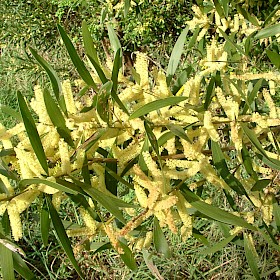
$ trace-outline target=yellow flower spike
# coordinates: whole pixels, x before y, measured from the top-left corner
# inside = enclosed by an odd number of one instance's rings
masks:
[[[15,241],[19,241],[19,239],[21,239],[23,235],[21,219],[20,218],[20,214],[17,208],[17,203],[13,200],[8,203],[7,209],[9,217],[12,234]]]
[[[58,192],[59,192],[59,190],[51,187],[47,185],[43,184],[39,184],[37,188],[38,188],[38,190],[47,194],[54,194]],[[51,176],[47,178],[47,180],[52,182],[56,182],[56,181],[55,177]],[[62,173],[61,175],[63,175]]]
[[[14,189],[11,185],[7,177],[0,174],[0,181],[1,179],[9,193],[9,195],[13,195],[14,193]]]
[[[95,234],[97,230],[97,223],[86,210],[82,207],[80,207],[80,210],[79,208],[82,217],[84,221],[86,227],[90,230],[91,234]]]
[[[27,209],[33,201],[37,198],[40,193],[41,192],[35,189],[28,189],[28,190],[18,195],[11,200],[11,202],[16,203],[17,209],[18,212],[21,213]]]
[[[157,75],[156,84],[157,86],[154,87],[154,91],[155,95],[161,98],[167,97],[171,95],[171,93],[168,86],[167,85],[166,81],[166,77],[163,71],[159,71]]]
[[[204,114],[204,126],[206,129],[210,137],[213,141],[218,142],[220,137],[219,136],[219,135],[216,130],[211,120],[211,113],[210,111],[206,111]]]
[[[67,80],[62,82],[62,90],[65,101],[66,106],[67,110],[70,114],[76,114],[77,112],[77,111],[74,100],[72,91],[71,86],[70,80]]]
[[[43,92],[40,86],[38,85],[37,85],[34,87],[35,99],[33,98],[30,103],[31,106],[34,111],[35,111],[39,118],[39,121],[40,123],[52,125],[52,123],[47,112],[44,100],[43,93]]]
[[[70,156],[69,153],[68,148],[68,144],[62,139],[60,139],[59,144],[59,150],[61,161],[61,166],[62,172],[66,174],[70,174],[71,172]]]
[[[104,223],[103,228],[109,239],[112,245],[119,254],[124,254],[124,252],[118,241],[119,235],[115,229],[114,230],[112,224],[105,224]]]
[[[191,206],[185,199],[182,194],[178,191],[176,191],[176,194],[178,198],[177,204],[176,204],[179,216],[180,217],[183,224],[183,225],[181,228],[181,234],[183,241],[185,241],[191,236],[192,232],[192,218],[188,213],[188,208],[191,208]]]
[[[176,220],[172,210],[170,207],[169,209],[163,210],[162,210],[166,217],[165,219],[166,219],[165,221],[171,232],[175,234],[179,231],[178,230],[175,224],[175,220]]]
[[[3,201],[1,202],[0,203],[0,216],[2,216],[5,212],[9,203],[8,201]],[[0,199],[5,198],[8,196],[5,194],[1,194],[1,195]]]
[[[269,88],[270,94],[274,96],[276,92],[275,89],[276,86],[274,81],[273,80],[269,80]]]
[[[267,89],[263,89],[262,94],[263,92],[263,96],[269,108],[270,112],[269,114],[270,118],[276,118],[278,117],[276,107],[274,102],[268,90]]]
[[[134,184],[134,188],[136,197],[139,203],[143,208],[147,208],[148,207],[147,200],[148,198],[143,188],[138,185],[139,184]]]
[[[141,238],[138,238],[134,244],[134,245],[133,249],[136,250],[141,251],[143,249],[144,245],[145,239],[144,237],[139,237]]]
[[[152,158],[149,152],[147,151],[146,151],[142,153],[143,158],[146,164],[149,171],[155,179],[159,179],[163,176],[161,171],[159,170],[157,165],[155,161]]]
[[[169,209],[176,204],[178,200],[177,196],[171,195],[167,195],[169,196],[164,196],[160,201],[156,202],[154,208],[152,208],[156,211],[159,211]]]
[[[217,87],[216,89],[216,93],[219,102],[223,108],[228,118],[232,121],[233,121],[238,118],[239,110],[239,105],[235,100],[234,102],[231,96],[230,96],[226,98],[220,87]]]
[[[148,59],[146,55],[142,53],[138,52],[136,54],[136,61],[134,65],[136,71],[140,76],[140,86],[145,87],[145,86],[149,86],[149,82],[148,67]]]
[[[67,198],[67,195],[64,193],[60,191],[57,192],[52,195],[52,203],[56,210],[59,211],[60,207],[61,204],[63,200]]]
[[[144,241],[143,248],[149,248],[153,240],[153,233],[152,231],[148,231],[146,234],[145,240]]]
[[[231,131],[231,138],[232,142],[234,145],[237,151],[241,151],[242,147],[242,131],[240,126],[239,123],[238,123],[234,121],[230,123]]]
[[[261,209],[264,222],[269,226],[272,220],[273,212],[273,201],[274,195],[272,194],[267,194],[264,199],[263,205],[262,205]]]

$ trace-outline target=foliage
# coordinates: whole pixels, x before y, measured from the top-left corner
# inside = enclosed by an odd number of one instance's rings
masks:
[[[52,230],[79,276],[85,278],[84,274],[75,257],[70,239],[78,240],[80,250],[90,249],[97,253],[107,249],[114,249],[129,269],[137,273],[137,261],[134,256],[142,251],[146,264],[156,274],[149,250],[152,245],[158,253],[170,259],[172,252],[166,238],[167,231],[179,235],[185,241],[192,237],[207,246],[199,252],[203,255],[212,254],[232,243],[243,250],[253,276],[257,279],[277,272],[280,268],[276,263],[274,268],[262,266],[262,256],[258,255],[258,240],[264,240],[275,258],[279,252],[278,236],[280,227],[279,206],[279,138],[280,112],[273,99],[278,91],[279,76],[276,46],[279,39],[279,14],[277,6],[269,19],[263,22],[237,4],[231,4],[227,1],[205,1],[204,5],[193,6],[194,16],[182,34],[192,37],[185,48],[198,60],[195,71],[176,72],[183,51],[184,39],[179,38],[171,55],[166,76],[163,70],[151,64],[146,54],[137,51],[135,65],[126,70],[122,62],[123,57],[119,40],[109,25],[110,39],[114,53],[104,61],[98,59],[87,26],[83,22],[83,36],[87,65],[79,56],[64,29],[59,25],[59,32],[80,79],[61,81],[52,66],[34,50],[30,49],[34,57],[46,71],[51,83],[43,87],[37,85],[34,89],[35,97],[27,103],[22,94],[18,92],[18,100],[21,117],[14,127],[7,130],[1,125],[0,212],[2,217],[0,231],[1,268],[4,279],[13,279],[14,269],[26,279],[34,279],[34,274],[23,261],[24,254],[15,242],[23,238],[22,217],[34,200],[41,208],[41,232],[43,243],[47,245]],[[207,229],[202,231],[197,224],[205,222],[220,227],[222,239],[209,246]],[[61,205],[66,202],[74,203],[75,220],[69,215],[61,219]],[[265,44],[271,52],[263,51],[258,58],[270,63],[264,71],[256,60],[253,48],[263,49]],[[225,200],[226,204],[216,204],[217,195]]]

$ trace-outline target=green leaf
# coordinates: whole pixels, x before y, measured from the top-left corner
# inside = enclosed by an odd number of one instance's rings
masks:
[[[47,185],[60,191],[61,191],[72,194],[77,194],[80,192],[82,192],[80,188],[76,187],[70,188],[58,183],[50,181],[46,179],[43,179],[35,178],[33,179],[24,179],[19,182],[20,186],[25,186],[33,184],[42,184]]]
[[[62,222],[56,210],[53,205],[49,196],[46,196],[46,199],[49,210],[50,215],[57,238],[59,241],[64,250],[73,266],[78,274],[81,278],[81,279],[85,279],[81,270],[75,258],[71,245],[71,243],[67,235]]]
[[[211,103],[211,101],[213,97],[215,94],[214,90],[215,88],[215,77],[211,77],[210,81],[207,87],[205,99],[204,105],[204,109],[207,110]]]
[[[193,69],[191,66],[188,66],[187,69],[183,70],[180,74],[175,83],[172,89],[172,92],[174,96],[182,87],[186,82],[188,79],[190,74]]]
[[[210,218],[221,222],[227,224],[239,226],[249,229],[254,231],[257,230],[254,226],[250,224],[241,218],[230,213],[217,207],[213,206],[202,201],[201,201],[199,197],[189,190],[185,184],[183,184],[181,190],[182,193],[186,200],[195,208],[200,212]]]
[[[58,29],[66,48],[69,55],[73,63],[81,77],[85,82],[86,84],[90,86],[96,91],[97,91],[97,87],[91,75],[85,66],[83,62],[78,55],[71,41],[66,33],[62,27],[58,23]]]
[[[278,231],[279,233],[280,231],[280,207],[277,202],[278,201],[274,200],[273,205],[273,214],[275,221]]]
[[[139,158],[138,163],[142,171],[146,172],[147,170],[148,172],[148,168],[144,160],[143,156],[143,152],[145,152],[149,151],[149,141],[148,137],[145,137],[145,138],[141,151],[140,155],[139,153]]]
[[[90,57],[99,67],[99,62],[97,52],[94,46],[93,40],[91,36],[90,32],[87,25],[86,21],[83,21],[82,24],[82,32],[83,40],[85,51],[88,57]]]
[[[191,142],[184,130],[181,126],[173,124],[168,124],[166,127],[175,135],[189,142]]]
[[[225,18],[224,10],[223,9],[219,2],[219,0],[213,0],[215,8],[217,12],[221,18]]]
[[[207,246],[209,246],[209,243],[206,237],[205,237],[195,228],[193,228],[192,231],[192,236],[196,238],[198,241]]]
[[[244,234],[244,243],[245,255],[250,268],[255,278],[260,280],[261,278],[258,270],[257,259],[258,261],[258,256],[254,245],[252,241],[252,236],[245,233]]]
[[[132,271],[136,271],[138,268],[132,252],[126,244],[121,241],[119,241],[119,243],[122,248],[124,252],[124,254],[120,254],[120,256],[121,258],[128,268],[132,270]]]
[[[255,99],[256,98],[260,88],[261,88],[263,81],[263,79],[261,79],[257,81],[257,82],[254,86],[251,92],[248,93],[247,101],[245,105],[244,106],[243,113],[241,114],[246,114],[248,109],[250,108],[252,113],[253,111],[254,113],[254,108],[253,103]]]
[[[130,4],[131,0],[124,0],[124,17],[125,19],[129,11],[131,3]]]
[[[48,165],[46,155],[45,155],[43,147],[34,121],[30,112],[22,95],[20,92],[17,92],[17,96],[20,110],[21,114],[27,134],[35,154],[42,167],[44,171],[48,174]]]
[[[62,138],[72,147],[74,147],[75,146],[73,141],[71,137],[70,130],[67,128],[65,120],[62,114],[57,105],[51,96],[49,91],[46,88],[44,91],[44,100],[47,111],[50,118],[53,124],[57,129],[57,131]]]
[[[222,6],[223,6],[223,10],[225,14],[226,17],[228,17],[229,5],[229,0],[221,0]]]
[[[280,6],[279,4],[276,4],[274,7],[274,9],[269,15],[265,17],[265,22],[264,20],[263,26],[265,26],[269,23],[270,19],[272,19],[277,11],[279,10]]]
[[[275,24],[271,26],[264,28],[258,32],[255,36],[255,39],[262,39],[274,36],[280,33],[280,23],[276,23],[278,24]]]
[[[20,113],[13,109],[7,106],[2,105],[1,107],[0,105],[0,111],[5,114],[9,115],[14,118],[20,122],[22,122],[22,118]]]
[[[159,147],[156,137],[153,132],[149,124],[145,121],[144,120],[144,125],[146,133],[146,134],[153,149],[157,155],[158,158],[161,165],[161,158],[159,150]]]
[[[201,30],[201,28],[200,27],[196,27],[193,33],[193,35],[189,41],[188,45],[188,49],[191,50],[192,50],[194,46],[197,42],[197,38]]]
[[[168,131],[166,132],[159,137],[158,141],[158,145],[159,147],[163,145],[169,140],[173,138],[174,138],[174,134],[170,131]]]
[[[158,270],[158,269],[154,264],[152,258],[152,254],[147,251],[149,250],[143,249],[142,248],[143,258],[144,260],[151,273],[155,276],[156,279],[160,280],[164,280],[164,278],[163,278]]]
[[[275,159],[269,158],[266,153],[254,132],[248,128],[246,124],[242,123],[241,126],[244,132],[247,136],[251,142],[255,147],[261,154],[260,156],[264,158],[261,158],[266,164],[275,169],[280,170],[280,161]]]
[[[0,239],[0,265],[2,277],[3,280],[11,280],[15,279],[14,271],[13,258],[12,253],[14,250],[12,249],[17,247],[15,244],[15,247],[11,247],[11,242],[6,239]]]
[[[119,180],[115,177],[117,176],[120,177],[117,174],[117,161],[113,162],[107,162],[105,165],[105,183],[106,187],[112,194],[116,196],[118,192],[118,184]],[[112,156],[108,152],[107,158],[112,158]],[[120,176],[121,180],[126,182],[127,181],[123,180]],[[133,186],[132,187],[134,190]]]
[[[107,24],[108,34],[110,42],[114,52],[114,56],[116,56],[117,51],[120,50],[121,50],[121,45],[116,33],[115,32],[113,28],[110,24]],[[122,53],[120,56],[122,57]]]
[[[272,63],[279,69],[280,67],[280,55],[274,51],[268,50],[266,50],[266,53]]]
[[[112,75],[111,79],[113,83],[111,93],[112,98],[116,101],[119,106],[125,113],[129,115],[127,108],[124,105],[119,98],[117,94],[118,81],[118,77],[119,71],[121,67],[121,49],[118,49],[115,55],[114,63],[113,66]]]
[[[53,91],[55,95],[56,99],[60,106],[63,112],[66,113],[66,107],[63,95],[61,95],[62,91],[62,88],[61,83],[58,76],[56,72],[48,62],[43,59],[33,48],[29,47],[30,51],[33,56],[41,66],[46,72],[49,77],[50,80],[52,85]]]
[[[90,245],[90,250],[94,250],[93,253],[94,254],[101,252],[105,250],[112,249],[113,247],[110,242],[92,242]]]
[[[189,29],[188,25],[182,32],[176,42],[171,54],[168,65],[166,77],[167,77],[167,84],[169,85],[173,76],[174,75],[179,64],[180,60],[184,47],[184,46]]]
[[[172,96],[174,97],[170,97],[163,99],[156,100],[144,105],[135,111],[129,118],[130,120],[135,118],[140,117],[153,111],[158,110],[164,107],[169,106],[175,105],[187,99],[187,97],[179,96]]]
[[[133,184],[131,184],[124,179],[115,172],[117,171],[113,171],[106,163],[105,169],[112,177],[116,179],[116,182],[120,182],[121,183],[129,188],[134,190],[134,188]],[[113,164],[115,165],[118,163],[116,162]]]
[[[251,190],[252,191],[260,191],[267,187],[271,182],[271,180],[269,179],[260,179],[262,180],[258,180],[254,185]]]
[[[50,219],[48,210],[47,205],[45,200],[44,200],[40,214],[40,226],[41,236],[43,243],[44,246],[47,247],[49,243],[48,240],[49,236],[50,224]]]
[[[232,41],[228,35],[220,28],[218,28],[220,33],[221,33],[225,40],[238,51],[245,56],[246,56],[246,54],[243,50],[242,48]]]
[[[14,253],[12,253],[13,257],[13,260],[14,268],[18,274],[19,273],[23,278],[23,279],[28,280],[36,280],[36,278],[32,271],[30,270],[24,261],[18,254]]]
[[[249,12],[244,9],[243,9],[241,5],[237,5],[237,9],[239,13],[243,15],[243,17],[251,23],[256,26],[259,26],[258,20],[256,16],[255,15],[251,15]]]
[[[212,246],[201,251],[199,253],[204,255],[208,254],[212,254],[223,249],[226,246],[234,239],[236,235],[232,235],[228,237],[217,243]]]
[[[242,195],[246,195],[246,191],[243,186],[234,175],[229,172],[226,162],[221,149],[218,143],[212,140],[211,139],[211,143],[212,155],[214,164],[217,169],[218,172],[226,183],[227,183],[229,187],[239,194]]]
[[[170,258],[171,256],[171,252],[166,239],[159,224],[158,218],[154,217],[153,237],[153,239],[154,245],[158,253],[163,253],[166,258]]]
[[[99,203],[105,208],[120,221],[124,224],[126,223],[126,222],[121,212],[118,208],[121,207],[131,207],[131,204],[129,204],[115,197],[107,195],[103,192],[102,192],[95,188],[93,188],[89,185],[84,184],[73,178],[72,178],[74,183],[78,185],[80,187],[91,197]]]

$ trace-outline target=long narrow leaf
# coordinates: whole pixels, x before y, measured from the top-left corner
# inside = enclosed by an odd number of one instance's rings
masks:
[[[14,267],[13,262],[12,251],[7,245],[5,246],[2,241],[2,240],[5,241],[5,239],[0,239],[0,263],[2,278],[4,280],[11,280],[15,279],[14,272]]]
[[[169,85],[174,74],[179,64],[180,60],[183,50],[186,39],[187,34],[189,30],[189,29],[188,25],[182,32],[177,40],[173,49],[170,57],[166,75],[167,77],[167,84]]]
[[[47,160],[37,129],[34,121],[25,101],[21,93],[17,92],[17,96],[20,110],[21,114],[27,134],[35,154],[42,167],[44,171],[48,174],[48,165]]]
[[[97,52],[94,46],[93,40],[91,36],[90,32],[87,25],[85,21],[83,21],[82,24],[82,32],[84,47],[87,55],[92,58],[97,65],[99,65],[99,62]]]
[[[121,45],[116,33],[113,28],[110,24],[107,24],[108,33],[110,42],[114,52],[114,56],[116,56],[116,54],[119,49],[121,50]],[[122,54],[121,55],[122,57]]]
[[[80,188],[74,186],[73,188],[70,188],[58,183],[50,181],[46,179],[43,179],[35,178],[33,179],[24,179],[20,181],[20,185],[23,186],[25,186],[33,184],[42,184],[47,185],[60,191],[61,191],[72,194],[79,194],[77,193],[82,192]]]
[[[239,194],[242,195],[246,194],[246,190],[243,186],[234,175],[229,172],[226,162],[221,149],[218,143],[211,140],[211,145],[212,153],[214,164],[218,171],[221,176],[228,185],[228,186]]]
[[[48,244],[49,233],[50,227],[50,220],[49,213],[47,207],[45,199],[41,210],[40,217],[40,226],[41,236],[43,243],[43,244],[46,248]]]
[[[34,48],[29,47],[30,51],[31,52],[33,56],[46,72],[49,77],[50,80],[52,85],[53,91],[55,95],[56,99],[60,106],[63,112],[66,113],[66,107],[64,99],[62,95],[61,96],[62,90],[62,88],[60,80],[56,72],[50,64],[33,49]]]
[[[119,71],[121,67],[121,49],[118,49],[115,55],[114,63],[112,72],[112,76],[111,79],[113,83],[111,93],[112,98],[116,101],[119,106],[125,113],[129,115],[127,108],[124,105],[119,98],[117,94],[118,80]]]
[[[13,255],[13,262],[15,271],[20,274],[23,278],[23,279],[28,280],[35,280],[37,279],[33,273],[28,267],[22,258],[16,253],[12,253]]]
[[[58,239],[69,259],[76,271],[81,278],[81,279],[85,279],[81,270],[75,258],[71,245],[70,241],[67,235],[62,222],[58,214],[53,205],[49,196],[46,196],[46,199],[49,210],[50,215],[53,225],[55,231]]]
[[[245,255],[250,268],[255,278],[255,279],[260,280],[261,278],[258,269],[257,261],[258,257],[256,250],[254,246],[252,236],[245,233],[244,234],[244,243]]]
[[[223,210],[219,208],[206,203],[202,201],[201,201],[199,197],[189,190],[185,184],[183,184],[182,187],[182,193],[186,200],[195,208],[200,212],[205,215],[213,219],[227,224],[239,226],[255,231],[256,229],[255,227],[247,222],[241,218]]]
[[[266,164],[275,169],[280,170],[280,161],[275,159],[269,158],[266,153],[266,152],[259,141],[257,137],[252,130],[249,129],[246,124],[241,124],[241,126],[243,130],[251,142],[260,153],[261,153],[262,159]]]
[[[134,256],[132,252],[129,248],[124,242],[120,241],[119,242],[119,243],[122,248],[124,252],[123,254],[120,254],[120,256],[123,261],[126,265],[127,267],[133,271],[136,271],[138,267],[137,266]]]
[[[228,35],[220,28],[218,28],[220,33],[221,33],[225,40],[238,51],[245,56],[246,56],[246,54],[243,50],[242,48],[232,41]]]
[[[159,224],[158,218],[154,217],[154,221],[153,236],[153,241],[157,252],[164,254],[164,255],[166,258],[170,258],[171,256],[171,252],[166,239]]]
[[[280,23],[276,23],[278,24],[275,24],[271,26],[265,28],[261,30],[256,34],[255,39],[263,39],[265,38],[274,36],[280,33]]]
[[[207,254],[211,254],[221,250],[233,240],[236,235],[232,235],[228,237],[217,243],[212,246],[201,251],[200,250],[200,254],[206,255]]]
[[[17,120],[21,122],[22,120],[21,114],[15,110],[7,106],[2,105],[1,107],[0,105],[0,111],[5,114],[8,115],[9,115]]]
[[[135,118],[140,117],[153,111],[158,110],[164,107],[169,106],[175,105],[187,99],[187,97],[181,96],[173,96],[175,97],[170,97],[163,99],[156,100],[144,105],[135,111],[129,118],[129,119],[133,119]]]
[[[44,91],[44,100],[48,114],[53,124],[57,129],[57,131],[62,138],[72,147],[74,147],[74,143],[71,137],[70,130],[67,128],[65,120],[62,114],[57,105],[51,96],[49,91],[46,88]]]
[[[97,91],[97,87],[91,75],[85,66],[83,62],[78,55],[70,39],[62,27],[63,26],[58,25],[58,29],[66,48],[68,52],[73,63],[81,77],[85,82],[87,84],[92,87],[95,91]]]

